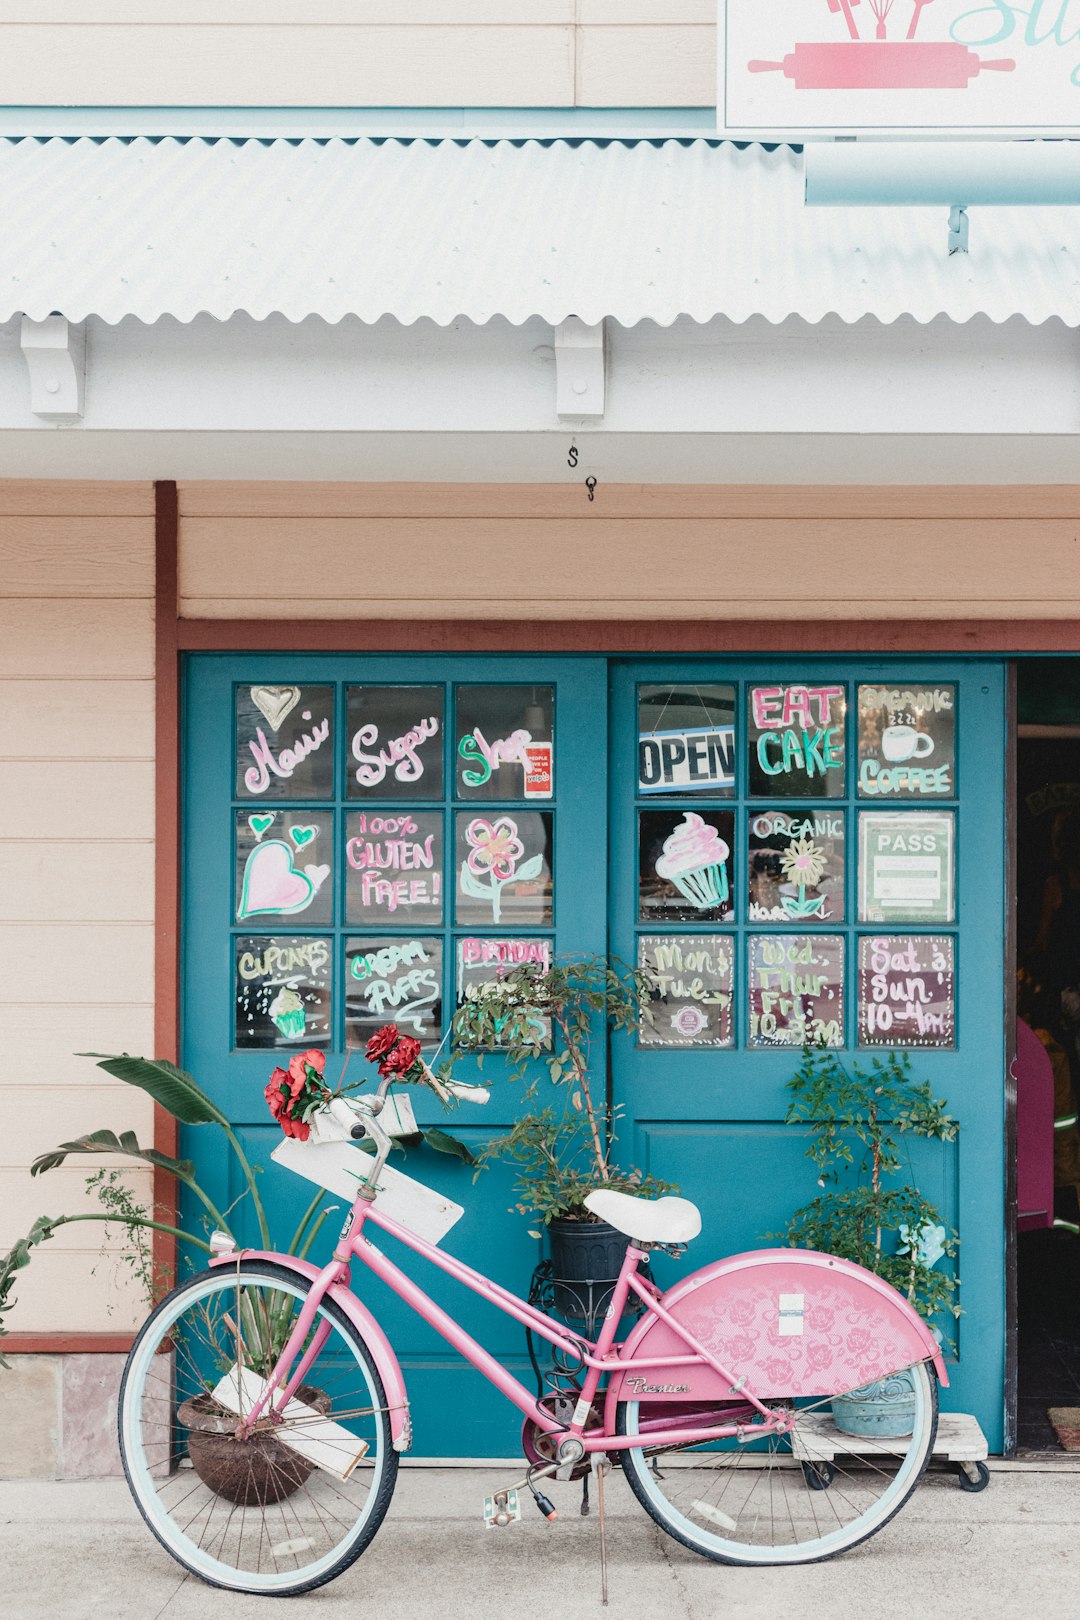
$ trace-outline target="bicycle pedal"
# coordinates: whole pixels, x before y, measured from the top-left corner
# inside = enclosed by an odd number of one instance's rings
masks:
[[[490,1529],[506,1527],[522,1518],[519,1494],[517,1488],[497,1492],[484,1499],[483,1515],[485,1526]]]

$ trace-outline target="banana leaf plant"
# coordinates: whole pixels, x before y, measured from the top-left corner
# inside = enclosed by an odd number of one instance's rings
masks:
[[[164,1171],[189,1191],[201,1208],[206,1235],[159,1219],[129,1198],[97,1211],[55,1216],[40,1216],[0,1261],[0,1347],[8,1331],[4,1319],[14,1306],[17,1274],[29,1265],[34,1250],[65,1226],[89,1221],[123,1226],[130,1241],[146,1232],[162,1232],[194,1251],[208,1256],[213,1252],[207,1237],[214,1228],[239,1241],[229,1219],[237,1207],[249,1201],[257,1224],[262,1247],[306,1258],[328,1216],[339,1207],[322,1188],[315,1192],[286,1246],[274,1242],[256,1173],[227,1117],[189,1073],[163,1059],[89,1053],[109,1075],[144,1092],[182,1125],[215,1127],[224,1135],[238,1167],[245,1191],[226,1211],[218,1208],[197,1180],[194,1164],[141,1145],[133,1132],[93,1131],[37,1157],[29,1172],[35,1177],[59,1166],[72,1156],[118,1156]],[[430,1128],[404,1140],[403,1147],[425,1145],[473,1163],[473,1156],[464,1144],[444,1131]],[[0,1348],[0,1367],[9,1367]],[[267,1354],[275,1347],[266,1343]]]

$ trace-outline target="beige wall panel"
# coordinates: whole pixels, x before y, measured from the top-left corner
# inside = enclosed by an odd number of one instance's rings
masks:
[[[291,616],[384,618],[410,612],[420,617],[611,618],[772,617],[786,609],[833,619],[856,616],[916,617],[1072,615],[1080,598],[1080,578],[1075,567],[1076,521],[913,521],[805,520],[688,520],[677,527],[680,554],[692,560],[692,577],[662,567],[675,533],[669,520],[593,520],[587,536],[577,521],[305,519],[186,519],[181,556],[182,611],[189,616],[256,618],[281,614],[272,581],[289,575]],[[376,549],[409,559],[410,597],[400,595],[400,576],[381,588],[358,569],[357,559]],[[882,559],[903,555],[911,578],[925,571],[935,590],[913,607],[903,582],[890,603],[883,587]],[[824,591],[815,596],[799,568],[772,568],[764,583],[756,560],[765,554],[781,559],[794,552],[828,559]],[[498,558],[500,577],[533,579],[530,596],[497,604],[483,591],[484,557]],[[290,567],[289,559],[306,555],[314,560],[306,574]],[[468,554],[478,559],[471,578],[460,560]],[[249,565],[257,544],[261,563],[256,576]]]
[[[94,1194],[86,1188],[86,1179],[101,1166],[123,1168],[125,1182],[139,1202],[148,1206],[152,1200],[152,1170],[115,1155],[66,1161],[63,1165],[35,1178],[24,1167],[35,1155],[26,1137],[21,1138],[26,1151],[14,1167],[0,1166],[0,1254],[10,1248],[40,1214],[95,1214],[102,1209]],[[114,1248],[122,1246],[123,1239],[115,1232],[107,1239],[102,1221],[76,1223],[61,1230],[51,1241],[70,1251],[95,1252],[105,1243]],[[72,1139],[79,1133],[63,1131],[44,1144],[50,1148],[60,1140]]]
[[[62,23],[92,25],[119,24],[150,26],[206,24],[219,25],[278,25],[300,30],[332,24],[363,25],[391,24],[397,26],[442,25],[573,23],[577,0],[304,0],[299,6],[295,0],[151,0],[40,0],[34,5],[25,0],[0,0],[0,24],[31,24]],[[659,13],[676,0],[650,0]]]
[[[150,759],[154,755],[155,693],[153,681],[80,681],[70,680],[0,681],[0,749],[5,757],[28,759],[75,759],[79,758]]]
[[[154,593],[154,564],[153,531],[144,518],[66,517],[8,517],[0,519],[0,595],[7,597],[152,597]]]
[[[139,844],[78,842],[74,843],[24,844],[0,840],[0,921],[83,921],[152,922],[154,906],[154,845],[148,842]]]
[[[59,1237],[36,1251],[30,1266],[20,1273],[14,1290],[17,1304],[6,1320],[11,1333],[69,1333],[74,1332],[118,1334],[138,1328],[150,1309],[125,1264],[113,1255],[96,1265],[89,1254],[58,1249]]]
[[[15,24],[0,28],[0,101],[8,105],[366,106],[571,106],[574,88],[573,29],[565,26],[466,27],[334,26],[315,27],[84,26]]]
[[[150,1004],[153,999],[153,927],[139,924],[4,924],[0,925],[0,958],[5,965],[0,985],[0,1007],[12,1003],[30,1005],[61,1002]]]
[[[715,30],[707,27],[598,27],[577,30],[576,104],[580,106],[707,106],[716,103],[716,70]]]
[[[141,1091],[108,1078],[85,1058],[83,1063],[91,1082],[86,1085],[59,1087],[47,1083],[27,1091],[0,1145],[0,1168],[26,1176],[26,1167],[40,1154],[93,1131],[107,1128],[118,1135],[133,1130],[142,1146],[152,1146],[153,1102]],[[43,1187],[47,1193],[67,1171],[63,1167],[31,1180],[37,1196]],[[87,1165],[84,1175],[96,1166],[80,1157],[66,1161],[68,1166]],[[137,1166],[138,1162],[108,1155],[109,1164]]]
[[[86,602],[58,599],[0,600],[0,678],[152,678],[154,663],[153,601],[147,600],[116,601],[103,599]]]
[[[0,481],[0,516],[54,516],[58,515],[127,517],[140,516],[153,518],[154,510],[154,487],[150,482],[134,483],[104,481],[96,482],[57,479],[48,481],[5,479]]]
[[[119,1082],[111,1082],[92,1060],[77,1054],[89,1052],[153,1055],[153,1009],[149,1006],[118,1006],[100,1002],[84,1005],[5,1006],[2,1013],[6,1047],[14,1051],[32,1049],[38,1053],[42,1086],[64,1086],[87,1091],[115,1085],[118,1099],[115,1117],[122,1125],[125,1115],[121,1093],[130,1093],[136,1110],[144,1107],[142,1093]],[[25,1091],[25,1078],[17,1066],[0,1063],[0,1096],[7,1090]],[[101,1126],[112,1123],[103,1117]]]
[[[253,517],[562,517],[601,523],[612,517],[743,518],[895,518],[1060,518],[1080,516],[1080,485],[955,486],[870,486],[604,485],[595,502],[588,502],[581,484],[449,484],[417,483],[212,482],[192,481],[178,485],[181,518],[214,516]]]
[[[715,27],[717,12],[717,0],[578,0],[578,21],[584,27],[599,25],[613,25],[617,26],[698,25]]]
[[[57,839],[66,842],[76,835],[87,840],[147,840],[154,836],[153,766],[151,762],[0,762],[0,834],[6,840]]]

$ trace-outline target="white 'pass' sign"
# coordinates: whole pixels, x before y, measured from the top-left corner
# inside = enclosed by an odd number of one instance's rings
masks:
[[[928,135],[949,132],[975,135],[1074,134],[1080,118],[1080,9],[1074,0],[1031,0],[1021,7],[1004,0],[774,0],[718,0],[718,125],[727,133],[797,139],[838,134]]]

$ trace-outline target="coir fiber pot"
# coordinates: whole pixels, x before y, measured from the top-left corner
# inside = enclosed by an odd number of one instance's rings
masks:
[[[587,1320],[602,1315],[611,1299],[622,1265],[628,1242],[627,1236],[605,1222],[556,1218],[549,1223],[548,1230],[550,1238],[554,1285],[554,1308],[565,1317]]]
[[[281,1444],[270,1429],[258,1429],[242,1441],[234,1438],[239,1419],[226,1411],[207,1393],[186,1400],[178,1409],[177,1420],[187,1431],[188,1451],[193,1468],[201,1480],[217,1494],[241,1506],[280,1502],[295,1493],[311,1475],[315,1467],[286,1445]],[[312,1386],[300,1385],[295,1397],[326,1416],[333,1405],[328,1395]]]
[[[914,1383],[910,1372],[905,1370],[850,1391],[846,1396],[834,1398],[831,1403],[834,1423],[842,1433],[857,1437],[897,1438],[910,1436],[914,1429],[916,1410]]]

